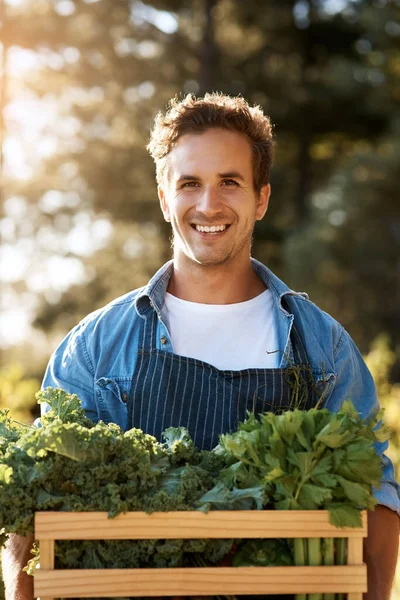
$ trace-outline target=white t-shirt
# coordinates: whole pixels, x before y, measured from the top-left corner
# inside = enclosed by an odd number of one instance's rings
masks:
[[[222,305],[203,304],[185,301],[167,293],[162,313],[162,318],[170,333],[174,354],[198,359],[212,365],[221,370],[242,370],[250,368],[278,368],[282,354],[274,351],[278,350],[273,315],[273,302],[271,292],[267,290],[252,299],[241,303]]]

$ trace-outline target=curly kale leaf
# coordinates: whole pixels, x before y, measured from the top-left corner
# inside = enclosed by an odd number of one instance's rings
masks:
[[[170,427],[163,432],[162,437],[165,441],[165,445],[168,451],[173,464],[179,464],[187,462],[193,463],[198,451],[187,429],[183,427]]]
[[[17,442],[21,435],[22,435],[31,428],[30,426],[16,421],[9,416],[9,409],[0,409],[0,458],[4,453],[7,449],[9,445]]]
[[[51,410],[42,415],[41,422],[45,426],[58,418],[63,423],[77,423],[89,428],[93,425],[93,422],[87,418],[79,397],[75,394],[70,394],[59,388],[48,387],[35,393],[38,404],[48,404]]]

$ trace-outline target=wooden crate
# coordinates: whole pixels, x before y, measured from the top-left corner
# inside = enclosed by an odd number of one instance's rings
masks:
[[[35,536],[40,546],[40,568],[34,575],[34,595],[42,600],[81,597],[178,596],[325,593],[346,593],[348,600],[362,600],[362,594],[367,591],[367,572],[362,556],[362,543],[367,534],[367,515],[363,512],[363,527],[357,528],[339,529],[329,524],[327,511],[211,511],[207,514],[198,511],[145,514],[141,512],[131,512],[109,520],[107,513],[99,512],[74,513],[62,512],[40,512],[35,515]],[[342,566],[216,567],[160,568],[55,570],[54,565],[54,540],[139,539],[274,538],[313,538],[348,538],[347,564]]]

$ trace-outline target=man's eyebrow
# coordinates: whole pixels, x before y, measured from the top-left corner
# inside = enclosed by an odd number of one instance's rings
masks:
[[[230,172],[218,173],[218,177],[221,179],[227,179],[231,178],[233,179],[237,179],[244,182],[245,180],[243,176],[240,172],[236,171],[228,171]],[[181,174],[175,183],[180,183],[184,181],[200,181],[201,177],[197,175],[191,174]]]
[[[237,171],[230,171],[232,172],[220,173],[219,172],[218,177],[222,179],[226,179],[230,178],[234,179],[238,179],[242,181],[245,181],[244,177]]]
[[[200,177],[195,175],[189,174],[183,174],[176,180],[178,184],[179,182],[191,180],[192,181],[194,180],[199,181],[200,179]]]

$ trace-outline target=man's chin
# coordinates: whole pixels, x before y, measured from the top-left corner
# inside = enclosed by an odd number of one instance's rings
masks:
[[[188,257],[191,261],[200,266],[205,267],[215,267],[226,264],[230,259],[230,255],[218,255],[220,256],[212,255],[214,256],[206,255],[193,255]]]

